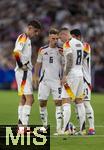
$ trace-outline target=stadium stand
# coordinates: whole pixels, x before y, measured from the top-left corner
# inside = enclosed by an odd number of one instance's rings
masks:
[[[104,73],[104,45],[103,47],[104,39],[104,1],[100,0],[75,0],[71,1],[67,0],[52,0],[54,1],[46,0],[42,0],[41,2],[37,0],[19,0],[21,1],[15,0],[1,0],[0,3],[0,89],[9,89],[11,88],[16,89],[14,73],[13,68],[14,70],[15,62],[12,56],[12,53],[15,41],[18,35],[19,34],[24,31],[27,22],[32,19],[37,17],[42,22],[43,26],[43,32],[41,36],[39,37],[38,42],[36,39],[32,41],[33,49],[33,63],[34,65],[37,55],[37,51],[40,46],[44,45],[49,28],[52,26],[59,28],[63,26],[68,27],[70,30],[74,28],[80,28],[84,36],[85,41],[89,42],[91,44],[92,52],[92,78],[93,90],[96,91],[104,91],[104,79],[103,81]]]

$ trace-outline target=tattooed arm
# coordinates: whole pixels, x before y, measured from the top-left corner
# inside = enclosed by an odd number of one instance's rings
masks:
[[[67,76],[70,71],[72,67],[73,61],[73,57],[72,53],[68,53],[66,56],[66,65],[64,73],[65,76]]]

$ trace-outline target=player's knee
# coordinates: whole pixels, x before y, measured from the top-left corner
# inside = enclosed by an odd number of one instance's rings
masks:
[[[77,104],[83,103],[83,99],[81,98],[76,98],[75,101],[76,105]]]
[[[34,98],[33,95],[31,97],[30,95],[30,100],[31,106],[34,102]]]
[[[35,99],[33,97],[32,101],[32,105],[34,103]]]
[[[27,95],[25,96],[26,100],[26,103],[25,104],[33,106],[32,105],[34,101],[34,99],[33,95]]]
[[[47,101],[41,101],[40,99],[40,107],[46,107],[47,105]]]
[[[20,105],[24,105],[26,101],[26,99],[24,95],[22,95],[20,99]]]
[[[62,101],[62,105],[66,103],[70,103],[70,99],[68,98],[63,98]]]
[[[62,100],[55,100],[55,105],[57,106],[61,106],[62,104]]]

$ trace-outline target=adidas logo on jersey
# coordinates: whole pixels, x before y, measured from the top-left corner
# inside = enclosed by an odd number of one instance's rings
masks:
[[[45,54],[44,52],[44,55],[48,55],[47,51]]]

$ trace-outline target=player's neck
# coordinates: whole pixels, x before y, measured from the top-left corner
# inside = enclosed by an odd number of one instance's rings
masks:
[[[49,43],[49,47],[52,48],[56,48],[56,45],[50,44]]]
[[[26,36],[30,39],[31,39],[31,37],[28,31],[24,33],[27,35]]]

